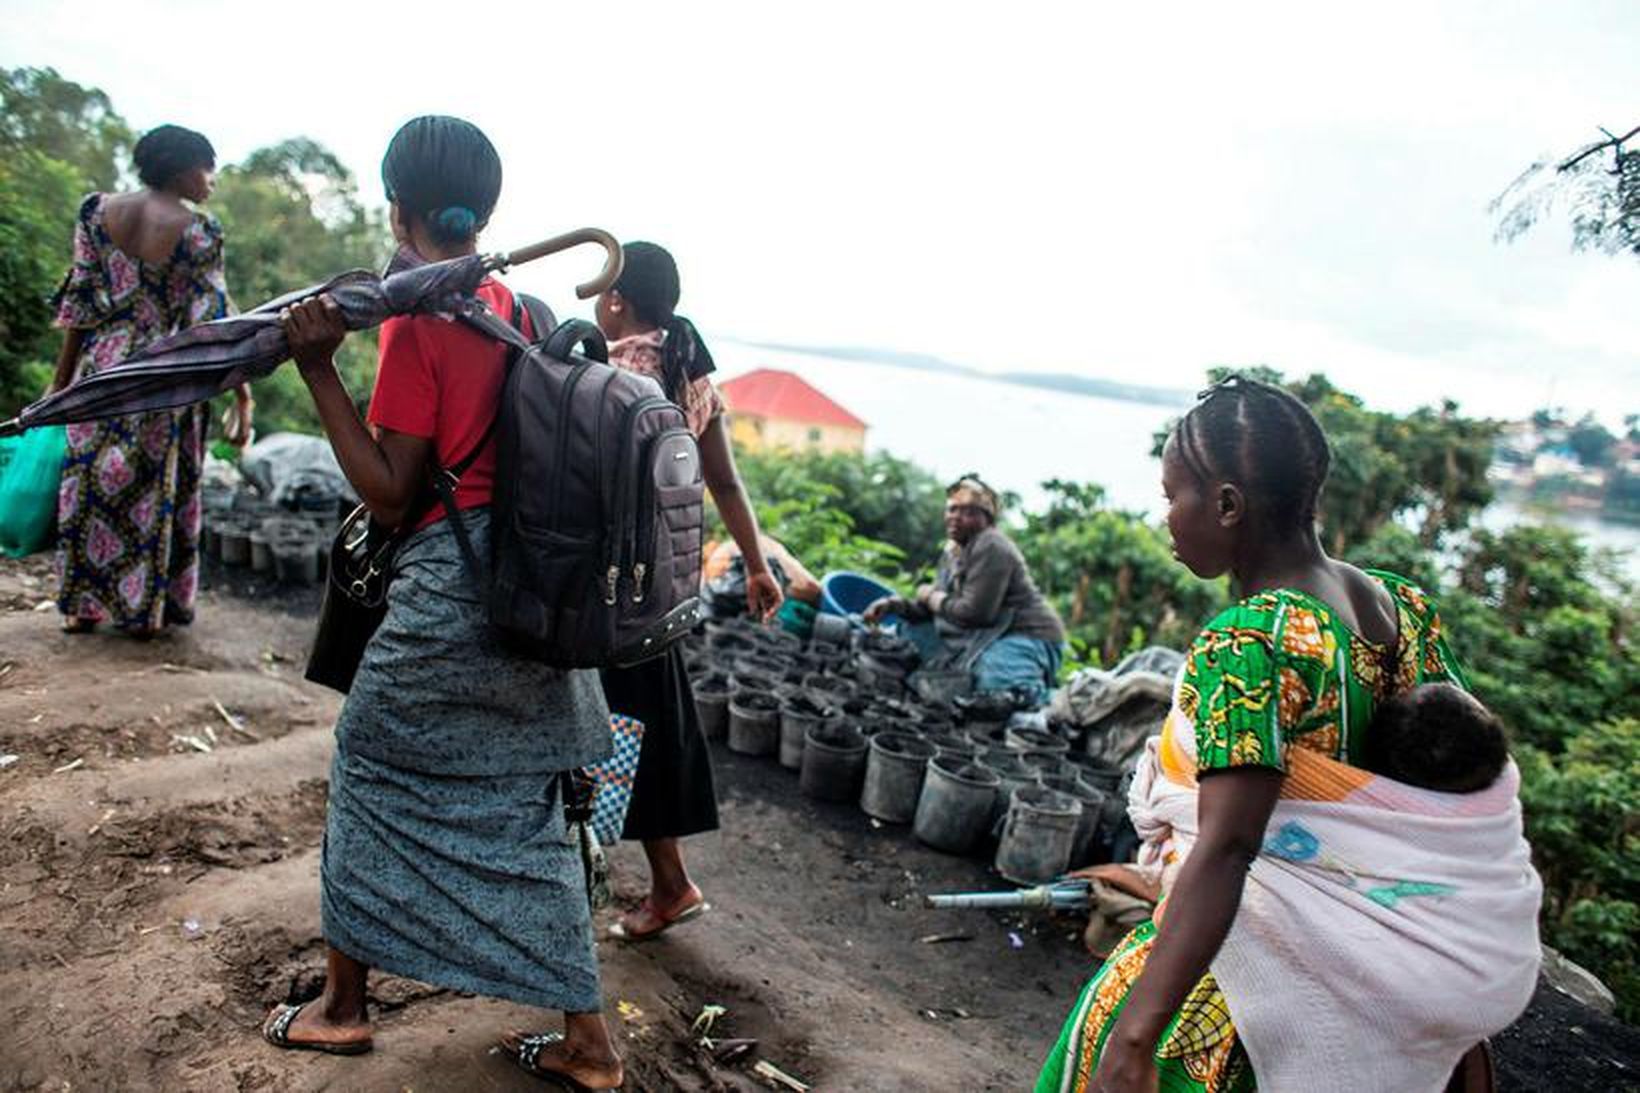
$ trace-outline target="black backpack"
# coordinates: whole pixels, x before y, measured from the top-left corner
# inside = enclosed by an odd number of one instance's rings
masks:
[[[650,659],[690,632],[703,616],[698,594],[702,556],[704,482],[700,455],[683,413],[653,379],[610,366],[602,333],[592,324],[575,319],[556,325],[544,304],[526,295],[522,299],[538,338],[532,343],[487,310],[468,317],[474,325],[513,346],[494,429],[497,447],[488,565],[481,565],[466,535],[447,475],[434,477],[461,544],[488,598],[489,619],[522,654],[561,668],[625,667]]]

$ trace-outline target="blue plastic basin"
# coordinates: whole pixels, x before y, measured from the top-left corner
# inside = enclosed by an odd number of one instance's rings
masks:
[[[893,589],[865,575],[846,571],[828,573],[821,581],[821,610],[825,613],[844,616],[859,615],[873,602],[883,597],[894,595]]]

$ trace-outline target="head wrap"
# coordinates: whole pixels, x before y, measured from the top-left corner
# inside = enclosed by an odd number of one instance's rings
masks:
[[[995,522],[999,512],[999,501],[996,492],[975,475],[966,475],[947,488],[947,497],[950,502],[960,505],[973,506],[983,511]]]

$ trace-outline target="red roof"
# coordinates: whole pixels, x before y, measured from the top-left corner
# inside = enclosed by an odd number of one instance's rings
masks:
[[[720,390],[732,412],[810,424],[838,426],[865,430],[867,424],[794,373],[764,367],[720,383]]]

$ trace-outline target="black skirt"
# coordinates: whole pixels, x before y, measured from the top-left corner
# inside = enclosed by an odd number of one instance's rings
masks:
[[[701,729],[690,683],[683,663],[681,650],[674,646],[664,655],[631,668],[603,670],[604,692],[611,712],[634,718],[645,724],[639,762],[623,834],[626,839],[653,839],[688,836],[717,829],[719,825],[709,748]]]

